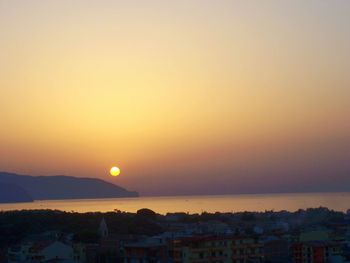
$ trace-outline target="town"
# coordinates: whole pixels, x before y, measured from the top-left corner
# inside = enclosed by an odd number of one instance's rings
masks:
[[[105,213],[82,213],[47,210],[18,211],[0,212],[0,262],[17,263],[37,263],[41,262],[64,263],[105,263],[114,262],[137,263],[164,263],[168,262],[179,263],[220,263],[231,262],[236,263],[261,262],[272,263],[287,262],[303,263],[350,262],[350,213],[338,212],[322,207],[292,212],[280,211],[225,213],[204,213],[199,214],[171,213],[162,216],[149,209],[141,209],[134,213],[116,211]]]

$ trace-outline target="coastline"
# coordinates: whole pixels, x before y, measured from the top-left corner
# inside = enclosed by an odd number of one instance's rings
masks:
[[[54,210],[82,212],[105,212],[118,210],[129,212],[135,212],[139,209],[147,207],[160,214],[165,214],[169,212],[202,213],[200,212],[219,212],[223,213],[228,212],[257,211],[255,212],[270,211],[280,211],[284,210],[292,212],[301,209],[323,207],[344,212],[350,208],[347,204],[350,204],[350,193],[346,192],[336,193],[323,193],[263,194],[225,195],[203,196],[172,196],[152,197],[148,196],[117,198],[89,199],[42,200],[36,200],[30,203],[12,203],[0,204],[0,211],[45,209]]]

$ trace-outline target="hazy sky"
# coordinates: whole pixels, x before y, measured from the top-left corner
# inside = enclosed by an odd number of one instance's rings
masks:
[[[102,178],[148,195],[234,193],[241,192],[343,190],[350,182],[350,1],[307,1],[303,0],[279,1],[228,1],[182,0],[166,1],[58,0],[54,1],[0,0],[0,170],[28,174],[43,175],[62,174]],[[117,178],[109,177],[108,169],[113,165],[119,166],[123,173]]]

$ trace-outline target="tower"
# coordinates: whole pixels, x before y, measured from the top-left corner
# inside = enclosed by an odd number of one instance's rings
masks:
[[[108,237],[109,234],[107,225],[104,218],[102,218],[102,219],[99,226],[98,233],[101,238],[105,238]]]

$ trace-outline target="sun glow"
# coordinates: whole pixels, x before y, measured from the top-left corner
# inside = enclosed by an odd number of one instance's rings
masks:
[[[117,167],[113,167],[110,169],[110,173],[112,176],[116,176],[120,175],[120,171],[121,172],[119,168]]]

